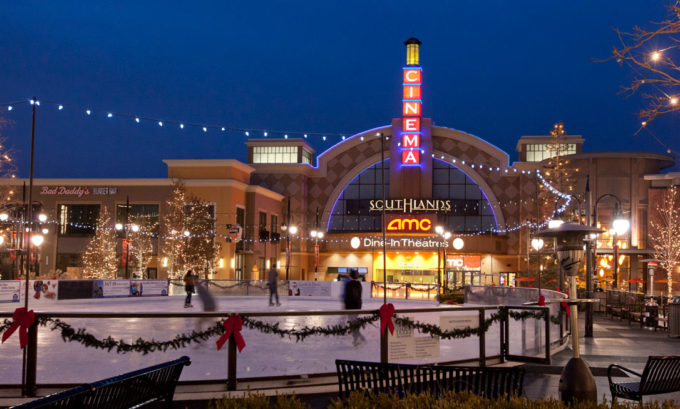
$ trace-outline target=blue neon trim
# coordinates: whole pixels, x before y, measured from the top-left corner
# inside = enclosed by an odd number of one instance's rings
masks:
[[[405,132],[401,132],[402,136],[405,135],[410,135],[414,134],[413,135],[417,134],[421,135],[422,134],[422,130],[421,132],[407,131]]]
[[[401,164],[402,167],[419,167],[423,165],[420,164],[416,164],[412,165],[406,164]]]
[[[419,147],[417,148],[400,148],[403,152],[404,150],[409,151],[420,150],[423,148]]]
[[[402,83],[403,86],[422,86],[422,83]]]
[[[413,69],[422,70],[422,66],[403,66],[402,69],[404,70],[409,69]]]
[[[420,102],[422,104],[423,99],[402,99],[402,102]]]

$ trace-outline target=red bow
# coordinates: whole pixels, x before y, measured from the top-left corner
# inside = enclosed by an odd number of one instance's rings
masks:
[[[570,310],[569,306],[567,302],[562,302],[561,305],[566,311],[567,318],[568,317],[570,317]],[[567,291],[564,293],[568,296],[569,295],[569,291]]]
[[[392,321],[392,316],[393,318],[395,308],[393,304],[389,303],[390,304],[383,304],[380,308],[379,313],[381,322],[380,327],[381,334],[384,334],[386,325],[392,335],[394,331],[394,325]]]
[[[225,343],[230,337],[233,334],[239,353],[246,345],[244,339],[241,334],[242,326],[242,319],[240,315],[232,314],[228,318],[223,324],[224,328],[224,333],[216,342],[218,351],[222,348]]]
[[[14,332],[18,328],[20,329],[19,333],[20,345],[22,349],[28,344],[28,336],[27,329],[35,322],[35,315],[33,310],[29,310],[25,307],[19,307],[21,308],[16,308],[13,314],[13,322],[9,328],[3,333],[2,340],[3,344]]]
[[[539,296],[538,305],[541,306],[545,306],[545,296],[541,295]]]

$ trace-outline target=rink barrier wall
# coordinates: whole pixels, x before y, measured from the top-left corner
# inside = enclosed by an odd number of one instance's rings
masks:
[[[395,316],[412,313],[437,312],[453,312],[476,311],[479,315],[479,355],[476,359],[451,362],[438,362],[442,364],[463,363],[477,361],[478,365],[484,367],[490,360],[530,362],[550,364],[552,351],[566,343],[566,337],[554,339],[550,337],[551,307],[529,306],[497,306],[460,307],[408,308],[395,310]],[[27,363],[26,367],[25,382],[22,386],[25,396],[34,397],[38,386],[37,379],[38,322],[42,319],[94,318],[100,320],[119,318],[153,319],[172,318],[208,317],[225,318],[231,314],[223,312],[150,313],[131,312],[127,313],[97,313],[65,312],[55,313],[35,312],[36,320],[28,329],[28,343],[26,351]],[[516,315],[538,313],[542,314],[545,331],[545,350],[543,356],[527,356],[510,354],[510,330],[509,319],[518,320],[517,316],[511,318],[511,310],[524,311]],[[239,315],[250,318],[259,317],[322,316],[339,316],[376,314],[377,310],[337,310],[329,311],[240,312]],[[486,352],[486,330],[481,330],[483,321],[489,321],[485,314],[489,311],[497,313],[501,316],[499,333],[500,355],[488,356]],[[227,343],[227,390],[236,390],[237,384],[236,362],[237,358],[235,339],[233,333]],[[388,329],[386,325],[384,331],[380,333],[380,362],[388,362]],[[0,318],[10,318],[13,313],[0,313]],[[563,320],[563,314],[558,316]],[[246,353],[251,352],[245,349]]]
[[[44,280],[29,280],[29,296],[32,297],[32,302],[51,302],[59,300],[80,299],[165,296],[169,295],[169,279],[150,279],[140,280],[136,279],[124,280],[60,280],[46,279]],[[25,280],[0,280],[0,302],[14,302],[18,303],[25,298]]]

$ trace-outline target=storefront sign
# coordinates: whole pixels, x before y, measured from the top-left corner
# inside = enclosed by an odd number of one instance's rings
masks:
[[[401,199],[377,200],[370,200],[369,205],[369,211],[382,211],[384,207],[386,211],[397,211],[406,213],[421,212],[447,212],[451,211],[451,200],[427,199],[422,199],[405,198]]]
[[[388,223],[386,227],[387,231],[400,231],[423,232],[428,232],[432,227],[432,223],[430,219],[426,218],[421,219],[407,218],[397,218],[392,220]]]
[[[11,281],[8,280],[4,281],[0,281],[0,303],[9,302],[20,302],[20,289],[22,282],[17,280]]]
[[[440,328],[445,331],[459,330],[461,329],[470,328],[474,329],[479,327],[479,314],[475,312],[476,313],[463,313],[454,315],[442,316],[440,318]]]
[[[403,166],[420,166],[421,134],[422,96],[421,94],[422,74],[421,67],[413,66],[405,66],[403,72],[402,127],[401,149],[402,157],[401,162]]]
[[[74,196],[81,197],[90,195],[91,191],[88,187],[78,187],[56,186],[57,187],[42,186],[40,193],[42,195]]]
[[[415,238],[391,238],[386,240],[386,247],[422,248],[449,248],[449,242],[444,240],[423,239]],[[383,241],[381,240],[365,237],[360,242],[363,247],[374,248],[383,248]],[[353,238],[350,242],[355,242]]]
[[[449,268],[479,269],[481,264],[481,256],[471,256],[451,255],[447,255],[446,260],[446,267]]]

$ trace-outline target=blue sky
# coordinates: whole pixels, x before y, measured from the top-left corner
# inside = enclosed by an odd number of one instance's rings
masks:
[[[586,137],[585,151],[609,150],[663,152],[664,148],[645,133],[635,135],[639,125],[636,115],[643,103],[640,96],[625,98],[617,92],[633,78],[630,69],[607,59],[618,41],[613,28],[627,29],[664,18],[667,1],[655,0],[588,1],[472,0],[421,2],[316,1],[312,2],[134,2],[120,1],[78,2],[0,1],[0,102],[32,97],[64,104],[62,112],[49,103],[39,106],[36,141],[36,177],[166,177],[166,169],[161,159],[245,158],[244,133],[176,127],[118,117],[106,118],[106,111],[129,113],[147,117],[248,128],[352,134],[383,125],[400,115],[401,70],[405,57],[403,41],[414,35],[422,41],[421,62],[424,71],[423,112],[437,124],[475,134],[506,151],[516,161],[516,140],[522,135],[546,134],[557,120],[564,120],[566,131]],[[24,103],[0,114],[8,122],[0,131],[16,151],[21,176],[28,176],[30,137],[30,107]],[[661,139],[679,151],[678,119],[671,115],[649,128]],[[319,153],[338,141],[338,136],[309,139]],[[85,106],[97,111],[89,117],[84,113]]]

